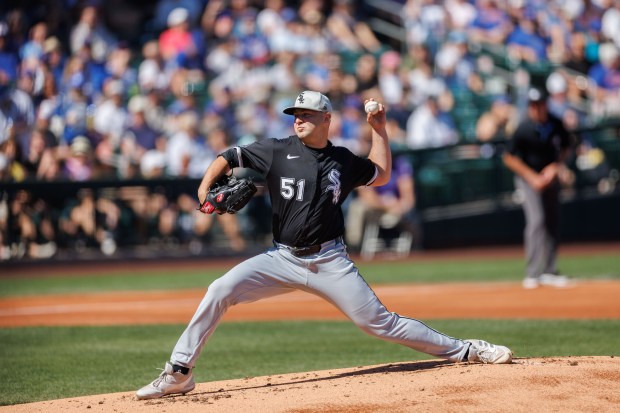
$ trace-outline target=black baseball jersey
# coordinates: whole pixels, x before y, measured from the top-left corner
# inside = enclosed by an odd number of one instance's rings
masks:
[[[377,170],[373,162],[355,155],[346,148],[334,146],[330,141],[325,148],[315,149],[305,146],[298,137],[293,135],[285,139],[264,139],[243,147],[233,147],[222,154],[231,167],[246,167],[255,170],[266,177],[272,206],[273,237],[276,242],[295,247],[311,246],[331,240],[343,235],[344,231],[344,220],[341,205],[352,190],[358,186],[371,184],[376,177]]]
[[[517,128],[508,144],[508,151],[513,155],[517,156],[522,159],[524,163],[533,169],[538,172],[551,163],[558,161],[560,152],[570,145],[569,134],[559,119],[549,115],[548,121],[544,123],[537,123],[529,119],[524,120]]]

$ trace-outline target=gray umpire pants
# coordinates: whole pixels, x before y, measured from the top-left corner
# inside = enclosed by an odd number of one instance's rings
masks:
[[[557,250],[559,242],[559,231],[560,207],[559,192],[560,188],[557,182],[541,192],[535,190],[520,177],[515,177],[515,185],[524,195],[523,209],[525,217],[524,239],[526,259],[526,276],[536,278],[543,274],[557,274]]]
[[[284,248],[272,248],[239,264],[211,284],[188,326],[179,339],[171,355],[171,363],[193,368],[202,348],[216,328],[227,309],[232,305],[247,303],[293,291],[297,289],[317,295],[336,306],[359,327],[367,333],[382,339],[404,345],[421,352],[456,362],[464,360],[470,344],[435,331],[420,321],[389,312],[365,281],[354,264],[349,258],[344,243],[336,240],[325,243],[319,253],[299,258]]]

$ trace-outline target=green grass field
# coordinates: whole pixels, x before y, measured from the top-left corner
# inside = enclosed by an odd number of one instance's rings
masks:
[[[37,294],[49,294],[129,290],[157,290],[195,288],[205,288],[214,280],[229,269],[226,267],[201,270],[187,270],[179,271],[150,269],[146,271],[118,272],[108,275],[93,275],[87,272],[69,276],[9,278],[0,278],[0,297]],[[521,279],[524,265],[522,258],[494,258],[490,259],[471,260],[445,259],[435,261],[407,262],[358,262],[358,267],[366,280],[371,284],[431,282],[492,281],[517,281]],[[620,259],[608,253],[597,255],[574,257],[562,257],[559,264],[562,272],[580,279],[620,278]]]
[[[0,394],[0,406],[83,395],[135,390],[155,378],[185,325],[175,324],[155,326],[0,328],[0,374],[5,378]],[[195,372],[197,381],[201,382],[261,375],[357,366],[392,362],[429,359],[427,355],[367,336],[350,323],[338,321],[320,322],[287,321],[283,322],[223,323],[205,348]],[[450,335],[465,338],[482,338],[508,345],[518,357],[585,355],[620,355],[620,320],[432,320],[428,325]],[[204,288],[225,269],[217,270],[180,272],[156,271],[90,276],[11,278],[0,278],[0,294],[5,297],[33,294],[149,289]],[[444,260],[407,263],[388,262],[360,263],[360,269],[369,283],[438,282],[461,281],[518,281],[521,277],[523,263],[521,259],[464,260]],[[585,257],[563,257],[560,262],[563,272],[582,279],[605,278],[620,278],[620,265],[616,257],[602,254]]]

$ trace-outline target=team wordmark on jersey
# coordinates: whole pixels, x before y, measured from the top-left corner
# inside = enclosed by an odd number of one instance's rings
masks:
[[[325,189],[333,192],[333,196],[332,200],[333,204],[337,204],[339,200],[341,193],[340,171],[333,169],[329,172],[328,178],[332,184]]]

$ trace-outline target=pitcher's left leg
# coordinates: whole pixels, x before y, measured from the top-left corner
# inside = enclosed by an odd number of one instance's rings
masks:
[[[418,320],[402,316],[388,311],[365,281],[343,249],[328,252],[314,263],[317,267],[316,274],[309,277],[308,282],[309,291],[322,297],[336,306],[359,327],[369,334],[385,340],[401,344],[421,352],[456,362],[465,360],[470,344],[462,340],[451,337],[434,330]]]

